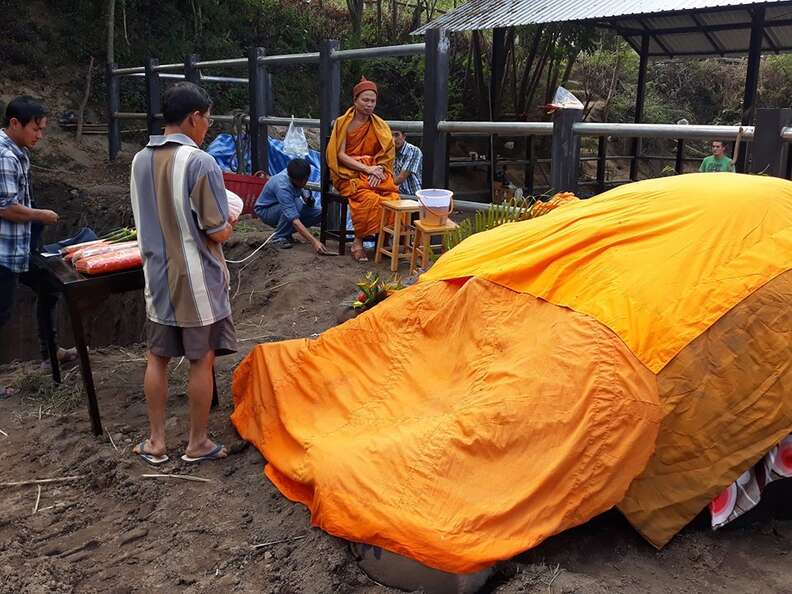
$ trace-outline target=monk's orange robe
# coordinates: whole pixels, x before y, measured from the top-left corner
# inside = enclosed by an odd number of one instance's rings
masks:
[[[353,131],[347,130],[354,117],[354,108],[350,108],[344,115],[337,119],[328,144],[326,155],[332,181],[334,186],[348,201],[356,237],[362,237],[378,233],[380,229],[382,202],[388,200],[399,200],[398,191],[392,175],[395,151],[391,130],[387,123],[374,114],[367,123]],[[339,161],[338,156],[342,138],[346,138],[346,154],[357,159],[367,165],[382,165],[388,177],[374,188],[369,183],[367,174],[347,168]]]

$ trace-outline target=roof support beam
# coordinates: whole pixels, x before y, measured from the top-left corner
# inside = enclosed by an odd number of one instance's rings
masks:
[[[640,24],[645,29],[639,33],[643,36],[647,34],[651,35],[654,39],[657,44],[667,55],[672,56],[674,55],[658,36],[656,31],[652,31],[650,27],[648,27],[644,21],[640,20]],[[644,54],[648,55],[648,44],[645,52],[643,46],[643,40],[641,54]]]
[[[621,26],[616,22],[613,26],[621,34],[627,36],[639,36],[649,29],[654,35],[667,35],[708,32],[733,31],[749,29],[752,25],[746,22],[742,23],[708,24],[703,24],[699,26],[672,27],[651,29],[645,22],[641,21],[642,29],[638,29]],[[765,21],[764,27],[771,28],[792,26],[792,19],[784,19],[782,20],[773,20]]]
[[[716,51],[719,55],[724,56],[724,48],[720,44],[714,37],[711,32],[707,30],[706,26],[701,22],[695,13],[693,13],[690,15],[692,19],[701,30],[701,31],[706,37],[708,41]]]
[[[745,90],[742,108],[741,125],[749,125],[753,121],[760,70],[763,38],[765,21],[765,6],[759,6],[752,12],[752,21]],[[739,161],[737,165],[738,171],[745,171],[745,150],[741,150]]]

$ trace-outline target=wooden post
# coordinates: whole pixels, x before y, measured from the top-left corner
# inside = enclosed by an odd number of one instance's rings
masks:
[[[201,74],[199,68],[195,65],[200,61],[198,54],[189,54],[185,56],[184,65],[184,72],[185,80],[193,83],[199,85],[201,84]]]
[[[266,54],[265,49],[260,47],[249,48],[248,57],[248,74],[249,82],[248,86],[249,98],[249,131],[252,173],[260,171],[268,172],[268,126],[260,122],[259,118],[269,116],[268,103],[268,79],[265,65],[259,62],[259,57],[263,58]]]
[[[577,185],[577,176],[580,148],[579,138],[574,134],[573,126],[582,119],[582,110],[576,109],[560,109],[555,112],[553,118],[553,130],[551,154],[551,192],[559,192],[564,191],[575,192]]]
[[[648,64],[649,45],[650,37],[648,33],[643,33],[642,38],[640,60],[636,95],[635,114],[634,122],[639,124],[642,120],[645,101],[646,79],[646,75]],[[634,181],[638,179],[638,175],[639,157],[641,153],[641,138],[634,138],[632,145],[632,152],[633,158],[630,165],[630,179]]]
[[[114,63],[108,63],[106,67],[107,104],[108,132],[108,148],[109,158],[111,161],[115,159],[120,151],[121,146],[120,127],[120,120],[114,115],[120,111],[120,84],[119,77],[112,73],[118,66]]]
[[[765,7],[761,6],[753,9],[746,79],[741,119],[741,125],[750,125],[753,121],[760,70],[765,18]],[[744,142],[740,149],[740,153],[736,167],[738,173],[746,170],[748,144]]]
[[[334,119],[340,114],[341,74],[340,61],[332,59],[332,53],[340,47],[338,40],[324,40],[320,47],[319,77],[320,89],[320,144],[322,208],[324,221],[321,227],[320,241],[326,242],[328,225],[334,228],[345,228],[346,220],[341,221],[335,208],[330,212],[331,201],[328,196],[330,192],[331,182],[326,159],[327,146]],[[344,251],[345,237],[345,231],[342,231],[342,237],[339,241],[339,251]]]
[[[597,185],[599,192],[605,191],[606,181],[606,174],[608,142],[608,136],[600,136],[598,140],[598,150],[597,171],[596,175],[597,179]]]
[[[147,118],[147,126],[149,135],[157,135],[161,134],[161,126],[160,122],[161,108],[161,92],[160,79],[158,74],[154,69],[160,64],[156,58],[148,59],[145,65],[146,100]]]
[[[792,109],[786,108],[760,109],[756,112],[756,126],[754,134],[750,172],[785,178],[787,172],[788,144],[782,139],[781,134],[783,128],[792,125]]]
[[[429,29],[425,35],[425,73],[423,123],[423,150],[424,156],[422,182],[422,188],[444,188],[447,183],[447,134],[438,130],[438,123],[447,119],[448,101],[449,53],[450,45],[447,33],[442,29]]]

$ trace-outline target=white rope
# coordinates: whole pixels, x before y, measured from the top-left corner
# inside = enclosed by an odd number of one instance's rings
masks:
[[[249,260],[254,256],[271,241],[274,236],[274,232],[257,248],[250,254],[242,260],[230,260],[226,259],[226,262],[230,264],[240,264],[244,263]]]

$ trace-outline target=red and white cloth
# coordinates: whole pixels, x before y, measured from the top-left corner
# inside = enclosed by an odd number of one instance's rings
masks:
[[[719,528],[727,524],[754,507],[759,503],[763,489],[770,483],[779,479],[792,477],[792,435],[789,435],[768,453],[752,468],[743,473],[739,478],[710,503],[711,520],[713,529]]]

